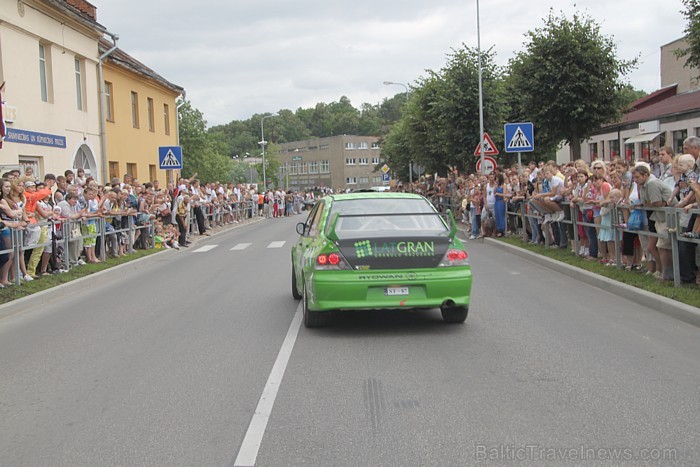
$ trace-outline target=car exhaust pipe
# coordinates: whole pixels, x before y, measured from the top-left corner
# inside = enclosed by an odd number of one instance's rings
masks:
[[[442,303],[441,308],[440,306],[441,311],[448,310],[454,307],[455,305],[454,301],[452,300],[447,300]]]

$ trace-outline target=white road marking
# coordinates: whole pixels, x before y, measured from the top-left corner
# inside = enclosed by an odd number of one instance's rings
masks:
[[[242,250],[243,250],[247,248],[253,244],[250,243],[242,243],[238,244],[229,250],[231,251]]]
[[[194,251],[194,253],[201,253],[209,251],[219,246],[217,245],[205,245],[207,246],[202,246],[202,247]]]
[[[274,241],[276,242],[272,242],[266,247],[269,248],[279,248],[283,247],[286,242],[287,241]]]
[[[233,464],[234,466],[251,466],[255,465],[256,460],[271,412],[298,334],[302,319],[302,304],[300,303],[297,309],[267,381],[237,456]]]

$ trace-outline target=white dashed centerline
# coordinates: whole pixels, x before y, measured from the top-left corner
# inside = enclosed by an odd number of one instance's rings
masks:
[[[300,303],[294,316],[263,391],[237,456],[232,466],[254,466],[278,391],[280,386],[300,328],[302,317],[302,304]]]
[[[287,241],[274,241],[276,242],[272,242],[266,247],[269,248],[279,248],[283,247],[286,242]]]
[[[234,246],[234,247],[229,250],[231,251],[243,250],[245,249],[252,245],[251,243],[241,243]]]

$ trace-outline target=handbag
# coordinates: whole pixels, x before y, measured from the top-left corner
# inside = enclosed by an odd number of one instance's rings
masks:
[[[74,241],[79,239],[82,238],[82,234],[81,225],[79,222],[71,223],[71,227],[69,233],[69,241]]]
[[[643,226],[643,215],[644,215],[643,211],[637,209],[631,211],[627,224],[628,230],[634,231],[641,230]]]

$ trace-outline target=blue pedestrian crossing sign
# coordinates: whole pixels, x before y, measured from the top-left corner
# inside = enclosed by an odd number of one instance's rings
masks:
[[[164,147],[159,147],[159,169],[182,169],[182,148],[179,146],[166,146]]]
[[[533,123],[529,122],[522,122],[520,123],[509,123],[505,124],[505,139],[505,150],[507,153],[528,152],[534,151],[534,132]]]

